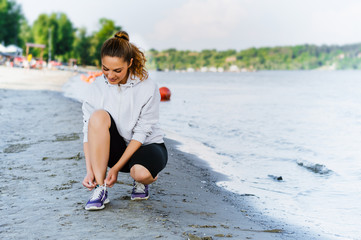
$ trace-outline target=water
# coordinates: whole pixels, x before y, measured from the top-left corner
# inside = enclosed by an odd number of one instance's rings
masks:
[[[160,122],[163,128],[170,131],[167,135],[183,142],[182,150],[196,154],[208,162],[211,168],[228,176],[227,181],[217,182],[220,186],[239,194],[253,194],[258,197],[253,201],[256,207],[269,216],[316,232],[331,239],[361,239],[361,230],[359,222],[361,209],[359,202],[361,198],[361,147],[361,71],[322,72],[318,71],[293,71],[289,72],[223,73],[195,73],[155,72],[150,75],[160,86],[167,86],[172,92],[171,102],[161,102]],[[84,90],[86,84],[75,78],[71,82],[82,85]],[[68,85],[67,94],[72,95]]]

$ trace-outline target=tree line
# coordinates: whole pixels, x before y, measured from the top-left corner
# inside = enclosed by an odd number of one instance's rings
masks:
[[[335,45],[331,46],[320,46],[304,44],[304,45],[276,47],[252,48],[240,51],[233,50],[219,51],[215,50],[189,51],[181,51],[174,49],[159,51],[152,49],[147,53],[149,64],[152,69],[165,70],[200,70],[205,67],[211,68],[224,71],[231,70],[239,71],[270,70],[297,70],[328,69],[332,70],[341,69],[361,69],[361,44],[355,44],[340,46]]]
[[[89,34],[86,28],[75,28],[74,24],[69,19],[65,13],[40,14],[33,24],[29,25],[22,12],[21,6],[16,3],[15,0],[0,0],[0,42],[5,45],[14,44],[22,47],[25,53],[26,47],[26,43],[33,43],[46,45],[44,52],[44,58],[46,61],[50,57],[61,62],[66,62],[71,58],[76,59],[78,64],[85,65],[92,65],[99,66],[100,49],[103,42],[110,37],[116,32],[122,30],[121,26],[117,26],[113,20],[102,18],[99,21],[99,30]],[[35,57],[39,56],[41,50],[36,48],[30,48],[29,52]]]
[[[232,50],[218,51],[214,48],[200,51],[178,50],[173,48],[160,51],[152,49],[146,52],[148,69],[165,70],[200,70],[205,68],[225,71],[234,70],[244,71],[263,70],[303,70],[324,68],[329,69],[361,69],[361,44],[356,44],[340,46],[320,46],[304,44],[305,45],[274,47],[252,48],[240,51]],[[65,13],[40,14],[33,24],[29,25],[22,12],[21,6],[13,0],[0,0],[0,42],[6,45],[15,44],[25,49],[25,44],[29,42],[46,45],[44,52],[44,59],[52,58],[65,63],[71,58],[76,59],[78,64],[100,66],[100,50],[102,43],[116,32],[123,28],[115,24],[113,20],[103,18],[99,20],[99,27],[97,31],[88,33],[86,28],[76,28]],[[41,50],[35,48],[29,50],[34,57],[39,56]]]

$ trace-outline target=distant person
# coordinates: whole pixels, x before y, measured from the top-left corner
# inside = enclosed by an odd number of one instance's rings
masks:
[[[130,176],[134,179],[131,200],[149,199],[149,185],[157,180],[159,172],[166,166],[168,158],[167,150],[163,138],[163,134],[158,126],[160,94],[156,83],[148,77],[148,73],[145,68],[146,57],[135,45],[129,42],[129,36],[125,31],[120,31],[111,38],[105,41],[101,49],[101,58],[103,77],[95,80],[90,86],[88,95],[83,102],[83,116],[84,150],[87,173],[83,181],[83,185],[93,192],[85,207],[86,210],[102,210],[109,201],[107,187],[111,187],[116,183],[119,172],[130,172]],[[107,167],[110,168],[107,174]]]

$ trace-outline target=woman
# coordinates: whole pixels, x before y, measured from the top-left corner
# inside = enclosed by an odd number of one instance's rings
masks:
[[[83,101],[84,141],[84,150],[87,173],[83,181],[83,185],[93,192],[85,207],[86,210],[96,210],[103,209],[105,204],[109,202],[107,187],[111,187],[116,183],[119,172],[130,172],[130,176],[135,180],[131,196],[131,200],[149,199],[148,185],[157,180],[158,173],[165,167],[168,159],[167,152],[163,139],[163,134],[158,126],[160,94],[157,85],[148,76],[145,66],[146,59],[143,53],[133,44],[129,42],[129,36],[125,31],[120,31],[113,37],[105,41],[101,49],[101,59],[104,78],[99,78],[92,83],[87,98]],[[107,174],[107,167],[110,168]]]

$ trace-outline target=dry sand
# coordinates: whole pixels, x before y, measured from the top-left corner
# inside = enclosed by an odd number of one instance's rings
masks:
[[[74,73],[66,71],[57,71],[44,69],[42,70],[25,69],[17,68],[12,68],[0,66],[0,89],[35,90],[44,90],[61,91],[62,86],[68,79],[70,77],[74,75]]]
[[[285,229],[290,226],[269,221],[260,221],[260,216],[256,217],[247,206],[247,199],[253,196],[233,196],[215,185],[215,181],[221,177],[204,167],[200,159],[177,150],[177,142],[166,138],[166,144],[169,151],[169,163],[160,175],[158,181],[150,186],[151,195],[148,201],[130,201],[130,196],[132,179],[126,174],[119,174],[119,181],[109,192],[111,202],[101,211],[91,212],[83,210],[90,193],[80,184],[86,172],[82,149],[82,116],[80,103],[64,97],[59,91],[62,85],[72,73],[56,71],[42,71],[4,68],[0,67],[0,173],[1,177],[0,200],[0,239],[302,239],[306,237]],[[274,230],[276,226],[283,231]]]

